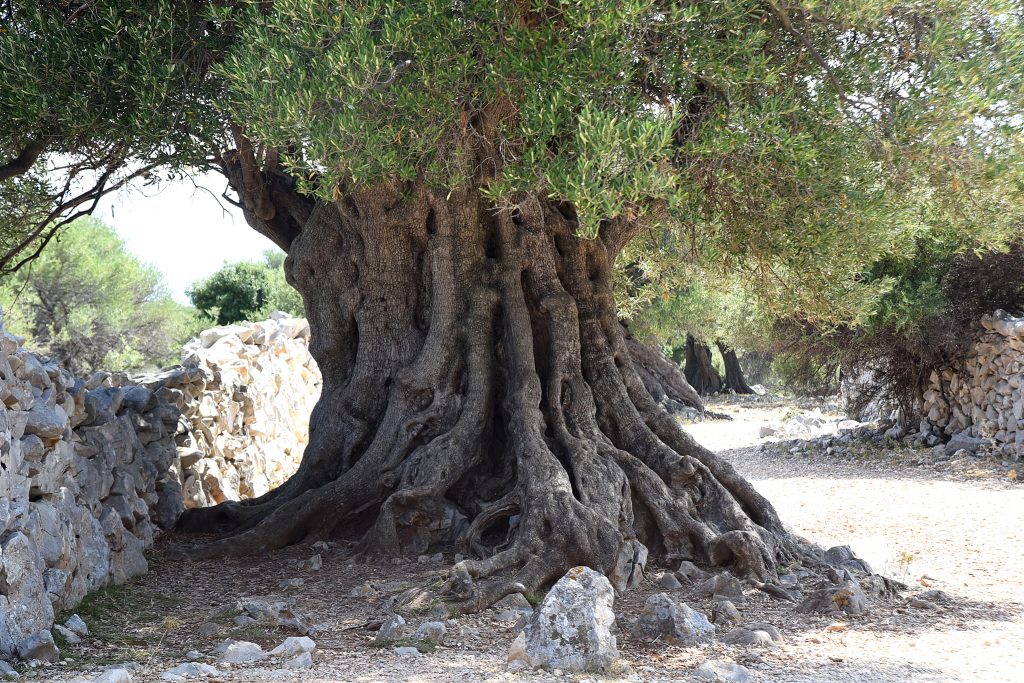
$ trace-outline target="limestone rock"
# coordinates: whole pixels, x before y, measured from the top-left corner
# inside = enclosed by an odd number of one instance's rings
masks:
[[[78,614],[74,614],[66,620],[63,626],[82,637],[89,636],[89,631],[87,625]]]
[[[725,626],[738,624],[741,620],[741,616],[738,610],[732,602],[726,599],[722,599],[714,602],[712,610],[712,622],[716,624]]]
[[[167,681],[169,676],[180,677],[183,679],[192,678],[205,678],[209,676],[217,676],[221,672],[214,666],[198,662],[187,662],[176,666],[163,672],[162,677]]]
[[[666,590],[676,590],[682,587],[682,584],[674,574],[665,572],[659,580],[659,585]]]
[[[7,657],[16,654],[25,659],[21,652],[27,639],[43,633],[52,645],[49,629],[53,622],[53,608],[46,591],[40,565],[41,560],[27,535],[16,531],[0,544],[0,573],[5,589],[0,596],[0,657]],[[34,657],[43,661],[52,660]]]
[[[658,593],[648,598],[633,630],[634,636],[646,642],[662,641],[673,645],[692,646],[702,642],[708,642],[713,639],[715,628],[704,614],[694,610],[684,603],[679,605],[665,593]]]
[[[80,644],[82,641],[81,637],[73,631],[61,625],[57,624],[53,626],[53,632],[65,642],[71,645]]]
[[[851,580],[846,580],[837,585],[829,585],[814,591],[801,603],[797,607],[798,612],[807,613],[814,612],[819,613],[844,612],[852,616],[863,614],[868,610],[867,600],[859,584]]]
[[[447,629],[444,623],[439,621],[429,621],[422,624],[416,629],[414,637],[418,640],[434,644],[442,644],[447,633]]]
[[[53,663],[59,660],[59,651],[49,631],[41,631],[20,641],[17,646],[17,655],[22,659],[28,661],[36,661]]]
[[[774,647],[783,641],[781,633],[774,625],[763,622],[750,622],[743,627],[734,629],[721,639],[727,644],[760,647]]]
[[[692,562],[684,560],[681,563],[675,574],[680,581],[685,584],[689,584],[702,582],[708,578],[708,573],[698,567]]]
[[[691,678],[695,681],[700,681],[710,683],[752,683],[754,679],[750,671],[741,665],[717,660],[707,660],[694,670]]]
[[[103,672],[98,678],[94,679],[94,683],[133,683],[133,678],[131,674],[126,668],[119,667],[110,668]]]
[[[316,647],[316,643],[310,638],[306,636],[300,637],[287,637],[283,643],[279,645],[270,652],[271,655],[281,657],[292,657],[313,651]]]
[[[310,652],[304,652],[288,660],[284,663],[284,667],[288,669],[311,669],[313,665],[313,660]]]
[[[615,620],[612,608],[614,595],[611,583],[601,574],[587,567],[574,567],[553,586],[513,644],[508,655],[509,669],[532,669],[544,667],[576,672],[606,672],[612,670],[619,658],[616,639],[611,630]]]
[[[409,630],[403,617],[399,615],[395,614],[385,620],[375,637],[375,642],[379,644],[389,643],[403,638],[407,636]]]
[[[241,641],[228,639],[216,647],[212,652],[218,661],[233,664],[241,664],[255,662],[264,659],[268,656],[258,644],[247,641]]]
[[[696,587],[695,591],[698,597],[710,597],[719,596],[729,600],[737,605],[745,603],[745,598],[742,586],[736,577],[725,573],[721,573],[712,577],[701,583]]]
[[[25,434],[35,435],[43,439],[55,439],[61,437],[68,425],[66,413],[58,406],[51,407],[43,403],[37,403],[26,413]]]

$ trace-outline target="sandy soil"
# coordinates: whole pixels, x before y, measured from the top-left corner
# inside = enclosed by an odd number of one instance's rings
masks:
[[[700,441],[724,453],[778,508],[781,515],[798,533],[821,545],[849,544],[877,570],[910,585],[912,591],[938,587],[954,599],[936,610],[915,609],[904,602],[879,606],[866,616],[837,623],[831,618],[796,614],[792,607],[752,590],[741,608],[745,621],[766,620],[781,628],[787,640],[777,649],[761,650],[715,644],[692,648],[647,646],[621,634],[620,648],[633,667],[632,681],[687,681],[691,669],[710,657],[747,665],[758,681],[1024,681],[1016,660],[1024,649],[1024,600],[1019,583],[1024,570],[1024,487],[1003,477],[964,477],[886,458],[851,459],[771,453],[757,447],[759,426],[779,422],[790,406],[730,403],[714,408],[734,414],[737,419],[691,425]],[[67,663],[25,673],[25,679],[54,681],[91,680],[106,664],[134,662],[134,681],[157,681],[165,669],[187,660],[190,649],[205,653],[226,637],[255,641],[269,649],[291,634],[285,630],[237,629],[230,624],[236,600],[243,596],[282,596],[293,600],[296,611],[320,626],[312,671],[289,671],[277,665],[232,667],[210,681],[370,682],[581,681],[597,677],[555,673],[511,674],[503,671],[504,657],[517,631],[513,623],[497,621],[495,610],[457,620],[460,633],[452,644],[415,658],[397,656],[389,649],[375,649],[370,640],[385,608],[379,597],[353,597],[353,590],[367,584],[389,587],[430,582],[441,576],[453,558],[437,564],[352,563],[341,546],[324,553],[321,571],[299,570],[288,561],[307,558],[315,552],[306,545],[259,558],[190,563],[165,561],[157,548],[151,573],[127,585],[92,596],[78,609],[94,633],[84,644],[67,650]],[[632,614],[657,587],[660,568],[653,567],[647,584],[617,600],[616,613]],[[710,601],[691,598],[685,588],[675,595],[701,611],[710,612]],[[199,636],[200,625],[218,623],[219,633]],[[303,578],[301,587],[281,589],[281,580]]]

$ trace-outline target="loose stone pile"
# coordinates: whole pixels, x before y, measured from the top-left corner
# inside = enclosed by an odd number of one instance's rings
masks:
[[[87,593],[109,584],[119,584],[148,569],[144,551],[161,531],[171,528],[184,508],[259,495],[283,482],[296,468],[306,441],[309,414],[320,393],[320,374],[308,351],[309,328],[306,321],[278,313],[269,321],[206,330],[184,348],[182,365],[158,374],[137,378],[102,372],[84,380],[22,348],[20,339],[0,330],[0,654],[0,659],[54,660],[58,655],[51,633],[55,612],[75,607]]]
[[[974,345],[973,352],[962,370],[951,368],[931,374],[928,390],[924,394],[923,412],[928,423],[948,435],[960,434],[989,441],[994,446],[1006,451],[1014,451],[1016,455],[1024,454],[1024,318],[1012,318],[1001,310],[980,319],[985,331]]]
[[[308,418],[320,394],[321,374],[308,349],[310,331],[307,321],[275,312],[270,320],[208,329],[184,347],[181,366],[138,380],[144,387],[160,388],[184,417],[176,441],[186,507],[203,507],[222,502],[259,496],[283,483],[296,469],[308,439]]]

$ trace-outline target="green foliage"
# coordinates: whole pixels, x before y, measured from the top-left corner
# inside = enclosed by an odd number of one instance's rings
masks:
[[[916,244],[935,239],[959,250],[1000,247],[1019,226],[1024,196],[1021,119],[1024,84],[1024,7],[1019,0],[934,0],[924,3],[889,0],[721,0],[681,3],[658,0],[579,0],[515,2],[426,0],[303,0],[133,3],[116,0],[102,3],[7,3],[0,41],[0,69],[14,86],[0,91],[0,159],[12,158],[32,140],[46,141],[45,159],[89,159],[95,169],[202,165],[229,144],[228,129],[253,141],[258,163],[279,157],[303,190],[330,201],[339,192],[402,179],[446,189],[473,185],[500,209],[535,191],[574,205],[582,235],[595,236],[615,218],[640,226],[621,263],[644,274],[629,294],[644,299],[643,288],[692,292],[695,282],[708,291],[727,279],[729,291],[743,291],[769,320],[797,315],[819,327],[864,325],[899,279],[873,276],[877,263],[913,259]],[[920,288],[901,307],[929,298]]]
[[[172,301],[157,270],[142,264],[128,252],[123,241],[113,229],[93,219],[82,219],[75,223],[28,267],[5,279],[0,287],[5,329],[26,338],[27,345],[54,359],[77,374],[88,374],[95,370],[136,370],[175,362],[182,343],[198,330],[192,309]]]
[[[760,307],[757,297],[743,286],[741,282],[723,277],[716,279],[706,276],[687,280],[677,279],[671,289],[662,289],[659,295],[651,296],[652,286],[641,287],[638,293],[622,295],[623,303],[621,309],[630,313],[634,333],[644,337],[655,337],[668,349],[677,349],[685,346],[687,333],[712,344],[719,340],[731,348],[744,349],[762,348],[769,329],[769,319]]]
[[[269,250],[264,254],[264,261],[259,263],[241,262],[226,265],[206,279],[196,283],[186,291],[195,308],[221,326],[236,322],[266,318],[271,312],[280,310],[297,316],[304,315],[301,298],[296,290],[286,283],[283,269],[284,255],[280,252]]]
[[[0,232],[0,265],[7,271],[12,247],[28,255],[41,245],[52,228],[68,218],[90,212],[97,196],[122,186],[131,176],[153,179],[158,171],[173,176],[189,166],[204,164],[223,132],[223,120],[211,103],[217,89],[207,72],[220,43],[194,12],[194,4],[167,0],[150,0],[146,2],[44,2],[8,2],[0,10],[0,69],[5,87],[0,88]],[[2,167],[29,150],[39,158],[26,175]]]
[[[958,366],[967,358],[979,330],[978,319],[1000,308],[1018,316],[1024,314],[1024,243],[1018,240],[1005,249],[977,252],[959,249],[955,242],[920,238],[915,244],[915,251],[910,257],[881,259],[866,277],[891,283],[870,317],[860,326],[822,327],[795,316],[777,321],[772,331],[774,348],[785,350],[791,368],[799,368],[804,376],[825,375],[834,377],[839,369],[854,379],[869,371],[875,385],[870,392],[861,387],[865,400],[877,396],[901,405],[911,416],[932,371]]]
[[[701,259],[743,273],[761,287],[778,310],[816,307],[815,315],[860,319],[880,290],[867,290],[855,277],[921,230],[954,227],[987,242],[1002,239],[1019,204],[1020,99],[1024,66],[1019,7],[1013,3],[942,0],[923,7],[886,2],[782,3],[740,0],[679,4],[650,1],[533,3],[529,13],[519,3],[375,2],[348,4],[302,0],[280,0],[269,13],[261,2],[210,11],[220,23],[240,26],[240,39],[215,69],[229,91],[228,110],[260,139],[282,148],[303,140],[303,155],[290,158],[295,170],[328,199],[336,186],[375,182],[384,177],[422,178],[439,185],[459,185],[470,172],[462,134],[475,114],[496,112],[500,172],[488,182],[487,192],[499,204],[520,192],[539,190],[574,204],[585,234],[595,234],[601,221],[616,216],[636,217],[686,236]],[[832,305],[820,306],[820,291],[829,291]]]

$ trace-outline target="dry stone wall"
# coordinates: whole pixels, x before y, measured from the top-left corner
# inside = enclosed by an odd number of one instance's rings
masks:
[[[958,435],[963,440],[974,439],[1013,456],[1024,455],[1024,318],[1015,318],[997,310],[993,315],[980,319],[984,331],[975,344],[971,355],[962,368],[951,368],[931,374],[928,390],[924,394],[923,410],[926,422],[948,435]]]
[[[145,550],[161,532],[172,527],[183,508],[258,495],[281,483],[296,467],[306,441],[309,413],[320,392],[320,374],[308,352],[309,329],[306,321],[277,314],[269,321],[206,330],[184,348],[182,365],[154,375],[132,378],[124,374],[98,373],[88,379],[75,378],[66,370],[24,349],[19,338],[0,331],[0,659],[57,657],[50,632],[56,612],[74,607],[87,593],[147,571]]]
[[[297,467],[308,438],[308,418],[320,394],[321,374],[308,349],[310,332],[307,321],[276,312],[270,320],[216,328],[205,331],[183,348],[181,366],[156,375],[138,379],[145,388],[159,389],[182,413],[182,424],[176,440],[185,507],[203,507],[227,501],[259,496],[284,482]]]
[[[161,527],[172,525],[179,512],[180,496],[170,473],[175,456],[174,437],[178,421],[177,409],[161,400],[156,392],[140,386],[114,387],[109,374],[83,380],[25,350],[16,337],[0,332],[0,605],[0,658],[54,656],[49,630],[56,611],[74,606],[89,592],[148,570],[144,552]]]

